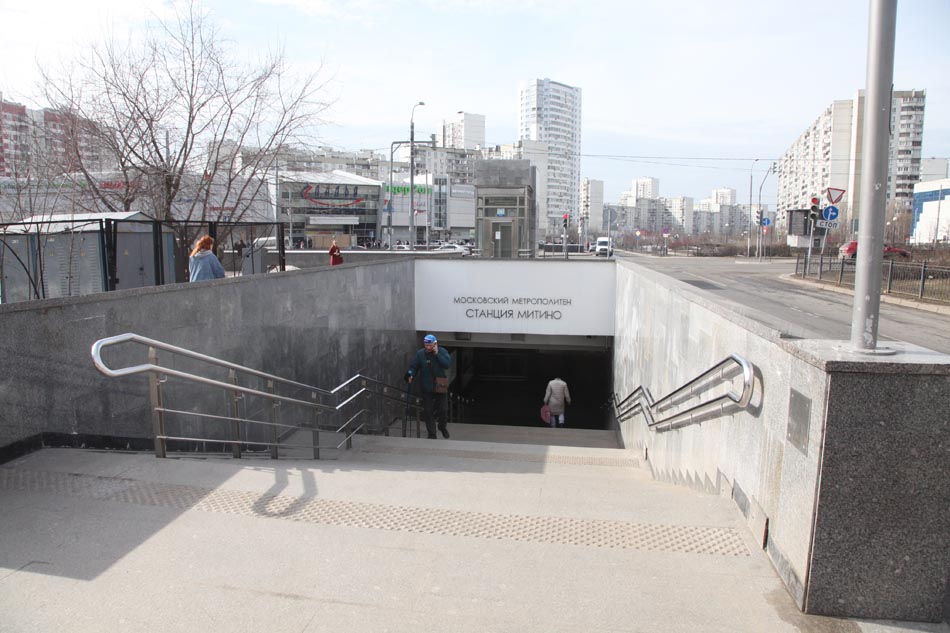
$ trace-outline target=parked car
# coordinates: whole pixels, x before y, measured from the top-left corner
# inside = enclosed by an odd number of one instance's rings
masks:
[[[411,250],[409,246],[410,245],[402,244],[397,244],[392,247],[392,250],[407,250],[405,251]]]
[[[884,244],[883,256],[886,258],[911,259],[911,253],[902,248]],[[842,245],[839,249],[839,257],[846,259],[855,259],[857,251],[857,240],[852,240]]]
[[[451,252],[460,253],[464,256],[471,255],[471,249],[465,246],[457,244],[444,244],[436,249],[434,250],[437,252]]]

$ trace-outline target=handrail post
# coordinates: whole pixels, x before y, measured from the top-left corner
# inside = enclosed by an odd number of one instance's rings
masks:
[[[403,416],[402,427],[402,437],[408,437],[407,432],[411,433],[411,427],[409,417],[411,409],[410,404],[410,397],[408,392],[401,394],[405,399],[406,403],[405,412]]]
[[[152,411],[152,421],[154,441],[154,450],[157,458],[165,458],[167,447],[164,437],[166,435],[165,430],[163,406],[162,390],[161,385],[162,381],[161,376],[156,372],[152,370],[149,374],[149,389],[150,403]],[[157,365],[158,361],[158,357],[156,349],[150,346],[148,349],[148,359],[150,364]]]
[[[421,428],[420,407],[416,406],[415,409],[416,434],[416,438],[421,438]],[[417,404],[418,406],[420,398],[415,398]]]
[[[271,401],[270,421],[274,426],[271,427],[272,431],[272,444],[270,448],[270,455],[271,459],[278,460],[278,446],[279,436],[277,424],[278,423],[280,402],[276,399]],[[276,394],[276,387],[273,380],[268,380],[266,384],[268,393]]]
[[[921,275],[920,282],[918,298],[923,299],[925,287],[927,262],[923,262],[921,268]]]
[[[890,294],[892,286],[892,282],[894,261],[890,260],[888,263],[887,280],[885,293]]]
[[[239,400],[241,396],[240,392],[236,390],[232,390],[231,397],[229,401],[230,409],[230,416],[233,418],[230,423],[232,456],[237,459],[240,459],[242,455],[242,447],[240,443],[240,424],[237,418],[239,417]],[[229,382],[236,386],[237,384],[237,375],[234,369],[229,370]]]
[[[846,263],[846,260],[843,258],[839,258],[838,262],[839,266],[839,272],[837,284],[840,286],[843,280],[843,274]]]
[[[313,457],[316,461],[320,459],[319,432],[319,417],[321,412],[318,408],[314,412],[314,416],[312,432]],[[315,392],[311,392],[311,400],[318,401],[318,394]]]

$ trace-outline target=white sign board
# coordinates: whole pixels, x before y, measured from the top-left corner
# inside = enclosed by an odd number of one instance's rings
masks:
[[[616,271],[613,262],[602,261],[474,260],[416,260],[415,265],[415,326],[417,330],[459,332],[614,336],[614,327]]]
[[[816,225],[820,228],[838,228],[839,225],[839,221],[823,220],[817,220]]]

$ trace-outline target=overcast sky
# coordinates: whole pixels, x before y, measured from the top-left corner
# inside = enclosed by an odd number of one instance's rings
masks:
[[[492,0],[207,0],[205,4],[229,38],[247,55],[283,45],[291,62],[303,70],[322,66],[333,105],[319,134],[322,143],[344,149],[382,149],[407,136],[411,106],[422,99],[428,105],[416,109],[417,138],[438,132],[443,118],[461,110],[486,115],[486,143],[498,144],[516,141],[518,81],[546,77],[583,89],[582,176],[605,180],[606,201],[614,202],[636,176],[659,177],[661,195],[703,198],[716,186],[734,187],[742,204],[748,201],[750,167],[754,158],[756,191],[770,159],[777,159],[834,99],[850,99],[866,82],[868,0],[662,0],[640,1]],[[36,64],[71,56],[92,38],[131,29],[168,3],[142,0],[85,0],[81,2],[1,0],[0,87],[5,97],[35,105]],[[923,156],[950,157],[950,0],[902,0],[899,4],[894,88],[927,90]],[[763,203],[775,204],[774,176],[763,189]]]

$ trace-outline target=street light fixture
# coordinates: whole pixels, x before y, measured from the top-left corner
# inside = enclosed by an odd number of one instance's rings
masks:
[[[751,258],[751,234],[753,223],[753,171],[755,163],[761,159],[755,158],[750,168],[750,182],[749,205],[749,236],[747,242],[747,258]]]
[[[414,114],[416,107],[425,105],[424,101],[420,101],[412,107],[410,122],[410,210],[410,250],[415,250],[416,235],[415,234],[415,219],[414,196]]]
[[[773,161],[770,165],[760,184],[758,192],[758,201],[757,212],[764,218],[764,213],[762,210],[762,202],[761,204],[762,190],[763,186],[768,176],[776,170],[776,165]],[[762,253],[764,246],[761,229],[756,231],[757,235],[757,258],[761,259]]]

